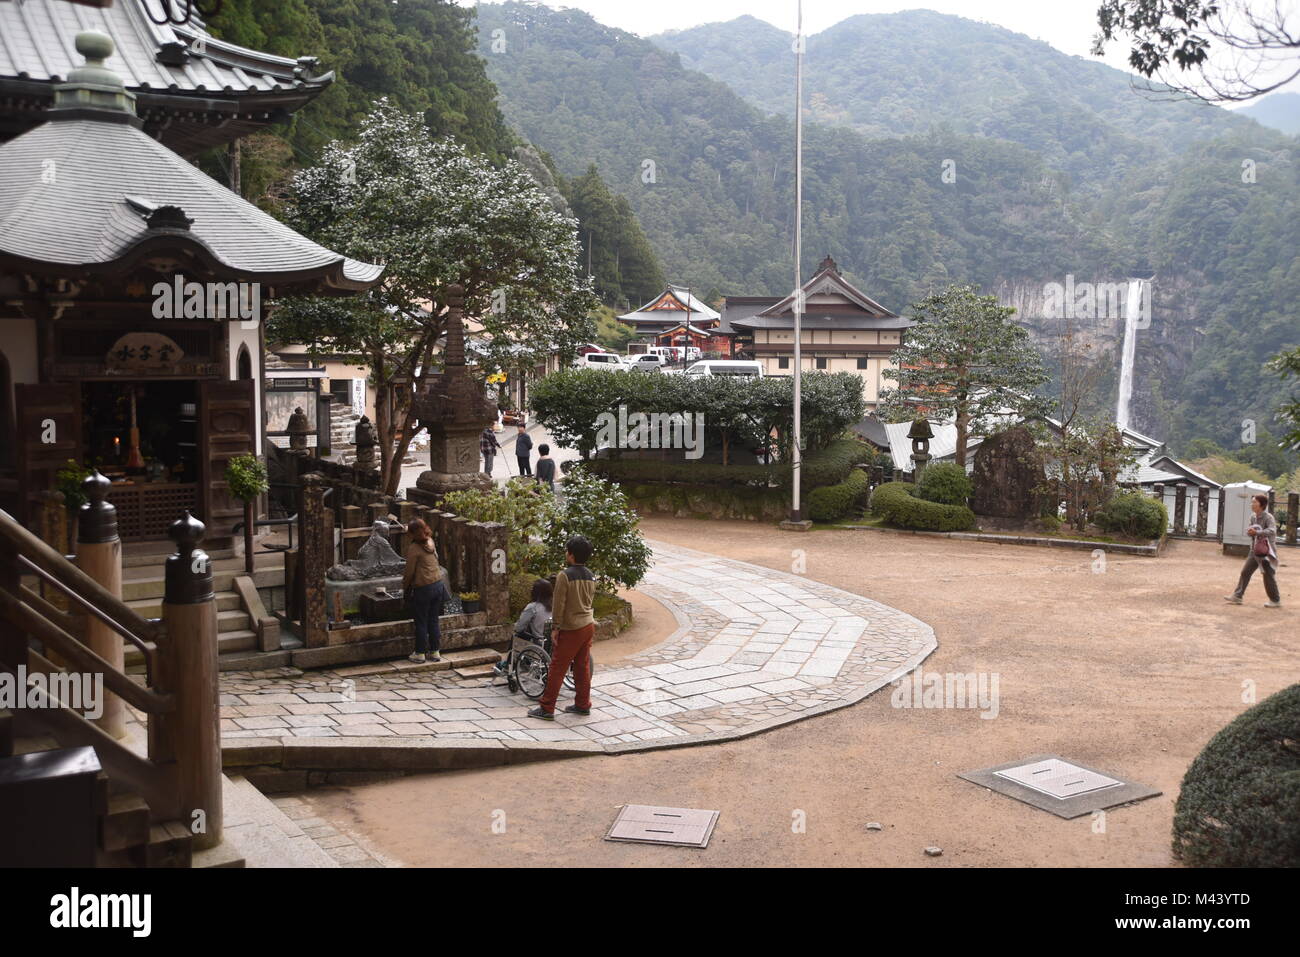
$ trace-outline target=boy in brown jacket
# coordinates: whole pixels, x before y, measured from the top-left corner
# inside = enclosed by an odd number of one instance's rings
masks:
[[[573,536],[566,544],[567,567],[557,575],[552,598],[553,646],[546,687],[537,707],[528,712],[528,716],[545,720],[554,720],[554,711],[563,681],[571,666],[575,677],[575,702],[564,709],[566,713],[590,715],[591,659],[590,653],[595,627],[593,604],[596,583],[595,577],[585,565],[593,550],[591,545],[583,536]]]

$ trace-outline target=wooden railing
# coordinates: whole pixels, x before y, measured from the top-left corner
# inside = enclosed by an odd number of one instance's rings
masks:
[[[143,797],[156,821],[178,820],[193,828],[195,847],[212,847],[221,837],[221,778],[216,681],[217,628],[210,559],[198,547],[204,527],[187,513],[169,529],[178,551],[167,562],[162,621],[143,619],[116,594],[0,510],[0,667],[16,675],[22,666],[30,674],[79,675],[103,685],[104,713],[94,721],[52,695],[26,715],[66,747],[92,746],[107,774]],[[90,567],[114,567],[113,581],[120,587],[120,545],[113,506],[104,500],[108,481],[97,474],[86,480],[87,506],[82,507],[78,540],[79,559]],[[120,741],[122,701],[141,712],[147,720],[148,756],[142,755]],[[122,641],[141,650],[147,667],[143,685],[121,668]],[[68,600],[68,610],[60,609],[23,579],[38,580]]]

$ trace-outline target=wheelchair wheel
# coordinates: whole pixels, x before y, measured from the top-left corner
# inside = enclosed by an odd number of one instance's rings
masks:
[[[545,690],[549,666],[549,657],[539,648],[525,648],[516,657],[514,677],[520,690],[531,699],[539,699]]]

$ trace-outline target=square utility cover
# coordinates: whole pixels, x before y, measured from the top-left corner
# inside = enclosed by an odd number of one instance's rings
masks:
[[[961,773],[958,777],[1069,820],[1097,811],[1158,796],[1161,792],[1137,783],[1124,780],[1050,754],[1033,756],[986,769]]]
[[[626,805],[619,812],[605,838],[612,841],[651,843],[703,848],[707,845],[720,812],[716,811],[635,805]]]
[[[998,776],[1026,786],[1058,799],[1064,799],[1120,785],[1121,781],[1055,758],[1023,765],[995,772]]]

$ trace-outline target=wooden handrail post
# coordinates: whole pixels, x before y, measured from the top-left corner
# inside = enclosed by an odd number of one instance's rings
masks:
[[[122,598],[122,553],[114,505],[105,499],[112,482],[96,470],[82,482],[82,490],[87,500],[79,509],[76,550],[77,564],[87,575],[117,598]],[[94,615],[85,615],[84,643],[117,671],[124,672],[124,644],[117,632]],[[126,735],[124,704],[119,696],[106,690],[101,682],[103,714],[94,722],[105,732],[116,739]]]
[[[222,839],[222,774],[219,721],[218,659],[218,628],[211,559],[199,546],[205,531],[204,525],[188,513],[169,527],[169,536],[177,545],[177,552],[166,559],[163,610],[165,635],[160,643],[159,670],[165,676],[166,690],[176,694],[176,712],[161,717],[162,733],[155,739],[151,733],[151,757],[173,761],[182,823],[191,830],[195,849],[215,847]]]
[[[0,621],[0,667],[14,672],[20,664],[26,664],[28,653],[28,636],[12,622]],[[21,578],[17,549],[4,537],[0,535],[0,588],[16,596],[19,594]]]

